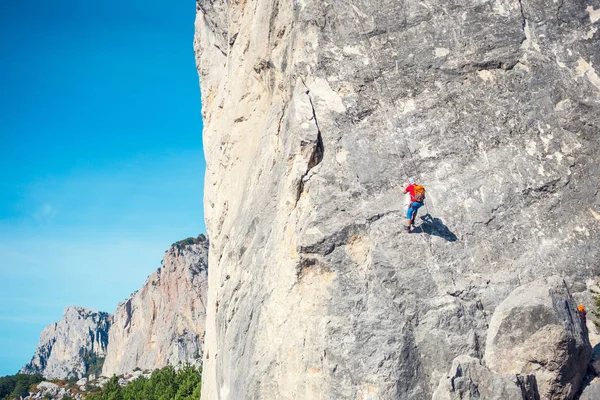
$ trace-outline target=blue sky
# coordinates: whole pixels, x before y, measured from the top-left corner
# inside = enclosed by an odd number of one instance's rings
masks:
[[[2,1],[0,8],[0,376],[14,373],[32,357],[42,328],[60,318],[67,305],[78,305],[113,312],[117,304],[142,285],[148,275],[158,268],[164,252],[174,241],[205,232],[202,201],[205,164],[201,141],[200,94],[193,53],[194,1],[142,0],[92,2],[80,0],[38,1]]]

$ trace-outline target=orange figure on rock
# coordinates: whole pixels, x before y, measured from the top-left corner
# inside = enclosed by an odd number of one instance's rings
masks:
[[[586,324],[586,314],[585,307],[581,304],[577,306],[577,308],[584,324],[585,326]]]

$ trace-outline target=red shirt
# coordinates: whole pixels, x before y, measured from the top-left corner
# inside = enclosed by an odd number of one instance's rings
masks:
[[[412,204],[415,194],[415,184],[409,184],[411,185],[407,186],[404,192],[405,193],[410,193],[410,201]]]
[[[409,185],[404,189],[404,193],[410,193],[410,204],[415,203],[413,202],[417,201],[415,198],[415,187],[417,184],[415,183],[413,183]]]

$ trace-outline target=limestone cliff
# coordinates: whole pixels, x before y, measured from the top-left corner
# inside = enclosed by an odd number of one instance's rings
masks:
[[[200,364],[201,360],[206,313],[208,240],[201,234],[197,239],[192,239],[179,242],[170,247],[164,257],[162,267],[150,276],[141,289],[119,304],[114,316],[114,321],[109,333],[107,354],[102,373],[105,377],[132,372],[136,368],[151,370],[185,362]]]
[[[585,280],[599,274],[600,215],[598,154],[600,150],[600,48],[600,1],[556,0],[401,1],[393,0],[233,0],[198,0],[195,45],[202,95],[206,160],[205,215],[211,242],[209,288],[203,376],[203,399],[429,399],[458,359],[482,375],[488,328],[496,307],[531,281],[553,275],[565,280],[570,294],[585,290]],[[403,195],[406,179],[414,174],[427,189],[427,199],[414,234],[404,233]],[[557,392],[573,396],[582,374],[559,376]],[[522,379],[522,395],[547,388],[533,374]],[[570,306],[549,308],[545,324],[570,316]],[[577,332],[578,348],[584,360],[590,346]],[[505,382],[506,376],[494,375],[486,381]],[[515,373],[498,369],[489,374]]]
[[[21,369],[21,373],[41,373],[45,378],[64,379],[81,376],[94,372],[95,368],[101,367],[101,363],[106,354],[108,339],[108,334],[112,318],[110,314],[80,307],[70,307],[65,310],[63,317],[59,322],[51,324],[42,331],[36,352],[31,361]]]

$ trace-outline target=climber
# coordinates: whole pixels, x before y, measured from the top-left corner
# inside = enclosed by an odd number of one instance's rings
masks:
[[[407,225],[406,229],[407,233],[411,233],[411,226],[415,227],[414,226],[414,222],[417,214],[418,209],[422,206],[425,199],[425,191],[424,187],[416,183],[415,178],[411,177],[408,180],[409,184],[406,188],[404,193],[410,193],[410,199],[407,212]]]
[[[577,307],[578,310],[584,326],[586,325],[586,313],[585,308],[583,305],[579,304]]]

